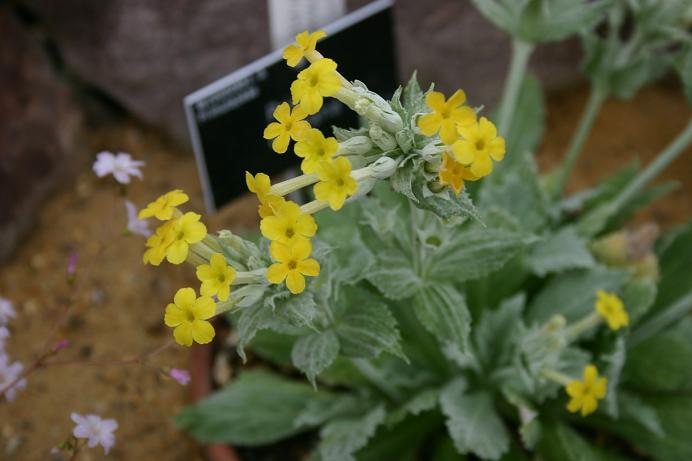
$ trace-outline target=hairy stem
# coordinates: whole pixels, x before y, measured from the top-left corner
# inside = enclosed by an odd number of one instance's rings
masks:
[[[502,136],[507,136],[515,110],[520,88],[525,74],[529,58],[533,50],[532,44],[515,39],[512,43],[512,52],[509,70],[507,76],[499,109],[498,118],[498,131]]]
[[[577,338],[580,334],[591,329],[596,326],[600,323],[602,319],[598,312],[592,312],[567,328],[566,333],[569,340],[573,340]]]
[[[607,96],[606,92],[597,86],[593,86],[590,93],[588,101],[577,127],[571,139],[562,164],[559,168],[552,192],[554,197],[559,197],[563,190],[569,178],[597,116]]]

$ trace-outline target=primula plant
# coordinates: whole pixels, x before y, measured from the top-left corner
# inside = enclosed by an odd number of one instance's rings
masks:
[[[647,189],[648,183],[692,143],[692,122],[644,169],[634,164],[606,178],[599,186],[566,196],[562,192],[599,108],[608,97],[628,97],[670,68],[679,71],[688,96],[692,98],[692,47],[689,4],[681,1],[477,0],[480,11],[514,38],[513,56],[501,103],[496,114],[469,104],[463,90],[447,96],[432,88],[422,92],[415,76],[388,101],[339,73],[337,63],[315,49],[325,32],[301,33],[283,54],[289,67],[304,66],[291,86],[291,101],[279,104],[263,134],[277,154],[300,156],[302,175],[274,184],[261,172],[246,172],[247,188],[258,197],[261,238],[252,241],[225,230],[210,234],[197,213],[181,209],[189,197],[177,189],[158,198],[138,214],[163,221],[147,242],[144,263],[189,263],[195,266],[200,287],[181,287],[165,310],[165,322],[179,344],[208,343],[215,338],[214,317],[223,317],[232,324],[238,353],[245,359],[247,349],[271,366],[241,370],[236,380],[178,416],[176,422],[202,441],[251,446],[270,444],[303,432],[317,433],[310,460],[519,459],[578,460],[649,458],[663,460],[692,460],[690,377],[692,366],[692,284],[684,264],[692,258],[692,226],[687,225],[658,236],[654,226],[623,230],[623,224],[638,209],[672,188],[668,183]],[[540,43],[581,34],[586,52],[584,69],[593,86],[592,96],[560,167],[543,175],[538,172],[532,154],[542,137],[544,108],[539,83],[525,72],[530,53]],[[363,127],[322,133],[305,118],[320,111],[325,98],[335,98],[362,117]],[[303,188],[315,199],[301,205],[285,197]]]

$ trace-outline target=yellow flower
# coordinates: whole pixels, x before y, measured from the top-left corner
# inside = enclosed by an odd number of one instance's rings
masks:
[[[308,258],[312,249],[309,240],[300,239],[295,241],[292,245],[287,245],[277,242],[272,242],[270,249],[270,253],[273,259],[278,262],[273,264],[268,268],[266,276],[270,283],[279,284],[286,281],[286,285],[290,292],[294,294],[301,293],[305,288],[305,280],[304,276],[315,276],[319,275],[320,269],[319,263],[314,259]]]
[[[279,122],[271,122],[265,129],[263,133],[264,139],[273,139],[272,148],[277,153],[282,154],[286,152],[291,138],[295,141],[301,139],[304,131],[310,128],[310,124],[303,119],[308,115],[301,106],[294,107],[292,111],[290,107],[285,101],[276,107],[273,114],[274,118]]]
[[[597,368],[592,365],[588,365],[584,368],[583,375],[583,381],[577,380],[572,381],[566,387],[566,392],[571,398],[566,408],[571,412],[575,413],[581,410],[581,415],[586,416],[594,412],[598,408],[597,400],[605,398],[607,390],[607,378],[599,378]]]
[[[192,212],[188,212],[176,221],[175,226],[172,230],[173,240],[166,250],[166,259],[173,264],[179,264],[185,261],[188,255],[189,245],[199,242],[206,236],[207,232],[206,226],[200,222],[201,215]]]
[[[175,234],[172,232],[176,224],[176,220],[170,220],[158,227],[153,235],[149,237],[146,243],[147,250],[144,252],[143,261],[146,265],[148,263],[156,266],[160,265],[165,257],[167,249],[173,241]]]
[[[213,253],[210,259],[210,264],[204,264],[197,267],[196,272],[197,278],[202,282],[200,292],[204,296],[212,296],[216,295],[220,301],[224,301],[228,300],[230,293],[230,287],[236,276],[236,270],[228,265],[224,256],[220,253]]]
[[[281,243],[290,244],[297,240],[305,240],[315,235],[317,228],[316,222],[311,215],[302,213],[299,205],[290,201],[286,201],[275,209],[275,215],[266,217],[260,222],[260,229],[263,236],[272,241],[277,241]]]
[[[315,51],[317,41],[327,35],[324,31],[318,29],[318,31],[311,33],[304,31],[296,36],[296,43],[287,46],[284,50],[283,56],[286,60],[289,67],[294,67],[309,53]]]
[[[464,180],[474,181],[480,179],[470,172],[468,168],[455,161],[452,156],[445,152],[443,155],[443,159],[442,168],[439,173],[440,184],[450,186],[453,190],[458,197],[464,186]]]
[[[194,289],[190,288],[181,288],[176,293],[174,297],[174,302],[167,305],[164,320],[166,325],[174,328],[174,337],[177,343],[184,346],[191,346],[193,341],[202,344],[208,343],[215,337],[215,331],[211,324],[207,320],[211,318],[215,315],[215,304],[211,297],[205,296],[197,297]]]
[[[599,315],[607,322],[609,327],[613,330],[629,325],[629,317],[627,312],[624,308],[622,300],[616,295],[600,290],[597,293],[597,300],[595,304],[595,308]]]
[[[439,131],[441,141],[446,144],[452,144],[458,137],[457,126],[465,126],[473,124],[476,120],[476,113],[472,108],[463,105],[466,99],[465,93],[461,90],[457,90],[447,101],[442,93],[434,91],[430,91],[426,96],[426,104],[433,112],[419,117],[417,124],[423,134],[427,136],[433,136]]]
[[[269,176],[263,173],[258,173],[253,178],[252,174],[246,171],[246,183],[249,191],[255,193],[260,203],[258,210],[260,217],[264,218],[275,214],[275,210],[286,201],[282,197],[270,193],[271,183]]]
[[[311,174],[317,172],[319,164],[324,161],[330,161],[339,149],[339,145],[337,141],[334,137],[329,137],[325,138],[321,131],[313,128],[306,133],[302,140],[296,143],[294,150],[296,155],[302,158],[301,169],[305,174]]]
[[[309,115],[317,113],[321,109],[323,102],[323,97],[332,96],[337,93],[341,86],[340,80],[336,72],[337,65],[335,61],[327,58],[322,58],[303,70],[297,75],[297,79],[290,86],[293,104],[299,104]]]
[[[489,175],[493,168],[492,160],[499,161],[503,159],[505,152],[505,141],[503,137],[498,137],[496,127],[486,117],[481,117],[480,121],[469,126],[463,127],[459,126],[458,130],[463,139],[456,141],[452,146],[455,157],[458,162],[464,165],[470,166],[470,171],[476,176],[481,177]]]
[[[321,201],[328,202],[331,209],[338,210],[342,207],[347,197],[352,195],[357,191],[358,185],[356,180],[351,177],[351,164],[345,157],[338,157],[332,162],[322,162],[317,172],[321,181],[314,186],[315,197]]]
[[[189,197],[181,190],[173,190],[159,197],[154,201],[150,203],[143,209],[139,212],[138,217],[140,219],[154,217],[160,220],[165,221],[172,218],[176,207],[188,201]]]

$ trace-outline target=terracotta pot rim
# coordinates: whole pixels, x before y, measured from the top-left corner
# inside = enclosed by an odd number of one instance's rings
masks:
[[[213,350],[213,343],[204,345],[196,344],[191,348],[190,359],[190,369],[191,379],[190,388],[194,403],[201,400],[212,392],[212,380],[211,373]],[[236,451],[232,446],[224,444],[212,444],[204,446],[204,451],[208,459],[212,461],[241,461]]]

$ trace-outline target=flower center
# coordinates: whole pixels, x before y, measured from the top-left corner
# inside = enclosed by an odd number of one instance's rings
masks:
[[[221,283],[224,283],[225,281],[225,276],[224,274],[220,274],[217,276],[217,280]]]
[[[288,227],[290,228],[287,228],[285,233],[286,237],[290,239],[291,238],[295,235],[295,232],[293,228],[292,227]]]
[[[483,150],[485,147],[485,141],[481,139],[482,140],[477,140],[475,145],[477,150]]]
[[[285,130],[288,132],[290,132],[292,128],[292,121],[288,121],[285,125]]]
[[[316,87],[318,85],[319,81],[319,77],[318,75],[314,75],[310,77],[309,82],[312,87]]]
[[[336,180],[336,184],[341,187],[342,186],[344,186],[344,180],[341,178],[340,178]]]
[[[185,309],[185,317],[188,322],[193,322],[195,319],[195,317],[192,311],[188,308],[189,309]]]
[[[297,266],[297,262],[296,260],[292,260],[288,262],[287,265],[290,271],[291,270],[295,270]]]

